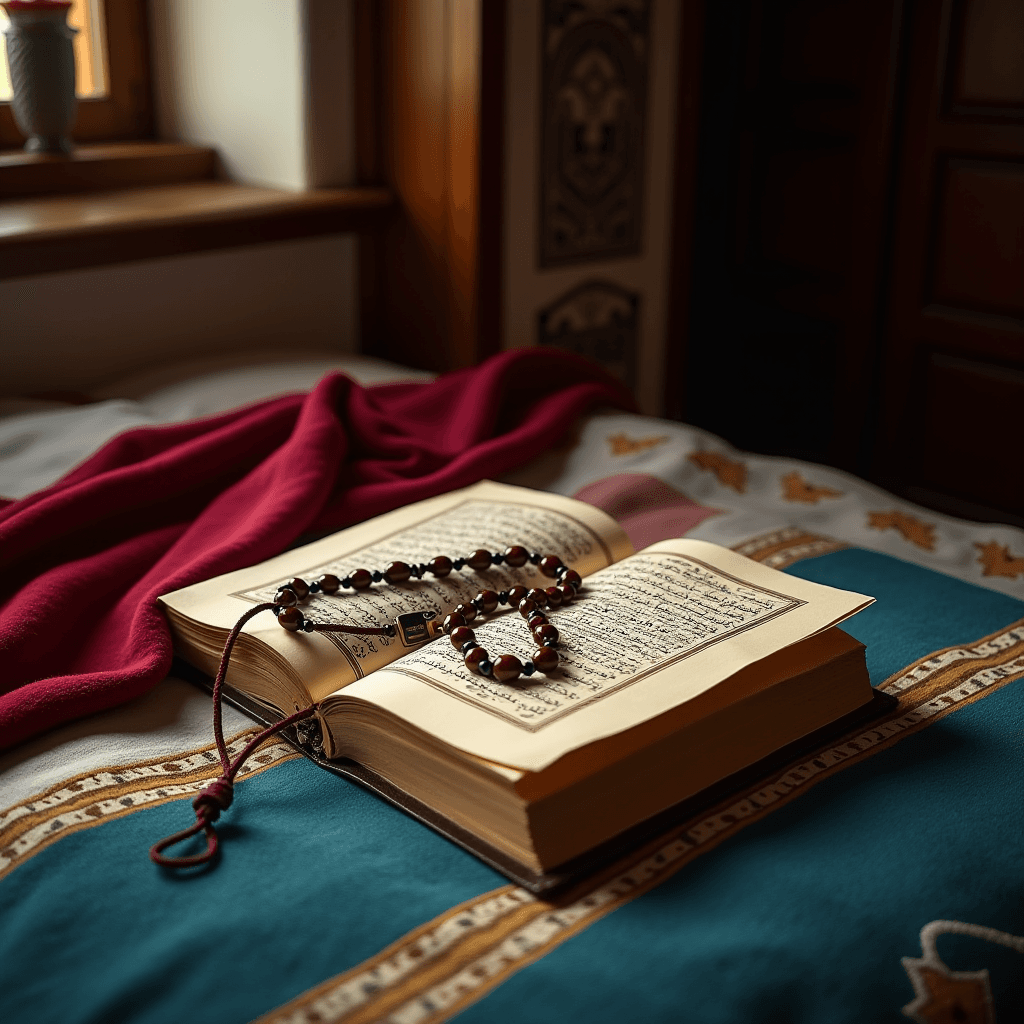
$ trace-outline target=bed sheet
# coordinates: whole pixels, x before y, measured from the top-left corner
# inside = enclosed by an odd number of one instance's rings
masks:
[[[269,398],[308,391],[329,371],[343,371],[364,386],[431,378],[431,374],[370,357],[299,350],[284,364],[262,352],[245,352],[172,364],[111,380],[74,404],[50,399],[0,398],[0,497],[21,498],[54,482],[119,433],[133,428],[186,421],[208,416]]]
[[[224,832],[229,849],[217,868],[183,879],[164,874],[147,861],[146,848],[191,817],[186,801],[218,774],[207,696],[173,677],[133,703],[54,731],[0,757],[0,1019],[7,1021],[442,1021],[460,1013],[468,1020],[716,1021],[1013,1020],[1024,1014],[1024,839],[1019,825],[1024,764],[1024,531],[940,517],[830,468],[739,453],[719,438],[690,426],[636,415],[598,412],[553,450],[505,479],[589,500],[619,518],[638,548],[665,535],[708,539],[802,577],[875,595],[877,604],[851,622],[850,632],[866,643],[872,681],[898,698],[897,708],[871,727],[844,736],[631,855],[572,897],[550,904],[517,888],[468,855],[356,787],[320,771],[273,738],[245,768]],[[15,409],[0,422],[0,492],[15,497],[53,480],[121,429],[193,416],[311,385],[326,368],[312,359],[306,367],[218,368],[180,381],[141,379],[95,407]],[[249,720],[227,708],[224,729],[237,749],[254,730]],[[401,368],[363,364],[362,372],[397,379]]]

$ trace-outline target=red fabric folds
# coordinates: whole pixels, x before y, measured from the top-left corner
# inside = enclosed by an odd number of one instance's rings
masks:
[[[597,404],[631,407],[629,392],[595,367],[563,352],[523,348],[433,381],[363,388],[341,374],[327,375],[309,395],[277,399],[196,422],[132,430],[117,437],[56,484],[0,510],[0,749],[63,722],[116,705],[144,692],[167,674],[172,654],[168,630],[155,600],[160,594],[269,558],[308,532],[341,528],[400,506],[506,472],[557,442],[580,414]]]

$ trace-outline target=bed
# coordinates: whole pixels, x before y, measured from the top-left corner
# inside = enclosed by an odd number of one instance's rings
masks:
[[[194,794],[217,775],[208,695],[174,674],[127,703],[64,724],[0,753],[0,1019],[6,1021],[436,1022],[460,1015],[464,1021],[1009,1021],[1024,1017],[1024,688],[1024,531],[939,516],[826,466],[745,454],[695,426],[597,407],[504,481],[575,496],[605,509],[622,523],[636,546],[682,534],[718,543],[800,577],[874,595],[878,603],[851,621],[849,631],[866,644],[872,682],[898,700],[884,717],[826,745],[671,830],[553,902],[532,895],[423,826],[271,737],[243,770],[235,804],[220,830],[231,845],[216,867],[183,877],[156,868],[145,855],[153,841],[180,828]],[[36,399],[0,403],[0,494],[16,500],[50,485],[126,430],[201,419],[282,394],[307,392],[327,373],[338,370],[367,386],[428,376],[372,359],[297,353],[285,363],[248,356],[168,368],[114,382],[82,404]],[[235,749],[256,731],[251,721],[229,707],[224,728]]]

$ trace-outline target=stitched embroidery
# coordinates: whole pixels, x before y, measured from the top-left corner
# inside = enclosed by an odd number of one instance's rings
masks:
[[[888,512],[868,512],[868,527],[882,531],[889,529],[895,529],[906,540],[918,547],[928,551],[934,550],[935,542],[935,526],[920,520],[910,515],[896,510]]]
[[[736,460],[732,460],[720,453],[708,451],[700,451],[689,454],[687,459],[702,470],[713,472],[721,484],[729,487],[738,493],[744,493],[746,488],[747,471],[745,463]]]
[[[833,538],[809,532],[799,527],[788,527],[757,536],[734,546],[732,550],[773,568],[782,569],[801,560],[848,548],[848,544]]]
[[[825,486],[816,486],[806,482],[799,472],[794,471],[787,474],[781,478],[784,499],[791,502],[798,502],[810,504],[815,504],[824,498],[836,498],[844,496],[844,492]]]
[[[634,454],[653,448],[668,441],[667,435],[632,438],[623,432],[607,436],[607,440],[613,456],[618,456]]]
[[[996,576],[1014,579],[1019,575],[1024,574],[1024,557],[1016,557],[1011,554],[1007,545],[991,541],[983,544],[975,542],[974,547],[980,551],[978,561],[983,567],[982,575],[992,577]]]
[[[165,757],[88,773],[60,783],[45,792],[0,812],[0,879],[29,858],[65,836],[147,807],[195,795],[219,775],[221,768],[214,746],[209,746],[169,758]],[[237,778],[248,778],[276,764],[302,756],[290,746],[278,740],[272,740],[257,750]],[[235,756],[258,730],[253,727],[235,737],[228,744],[230,756]]]
[[[957,921],[935,920],[921,928],[920,939],[923,956],[919,958],[904,957],[901,962],[914,988],[916,998],[901,1009],[904,1014],[920,1024],[994,1024],[995,1016],[988,970],[958,972],[950,970],[938,955],[935,941],[942,934],[968,935],[1024,953],[1024,938],[986,927]]]

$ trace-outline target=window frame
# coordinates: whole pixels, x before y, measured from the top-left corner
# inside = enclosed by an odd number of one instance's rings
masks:
[[[77,143],[151,138],[153,134],[153,107],[150,75],[149,40],[146,0],[105,0],[103,7],[108,68],[108,96],[79,99],[76,122],[71,133]],[[25,138],[15,125],[10,103],[0,100],[0,149],[16,149],[23,146]]]

